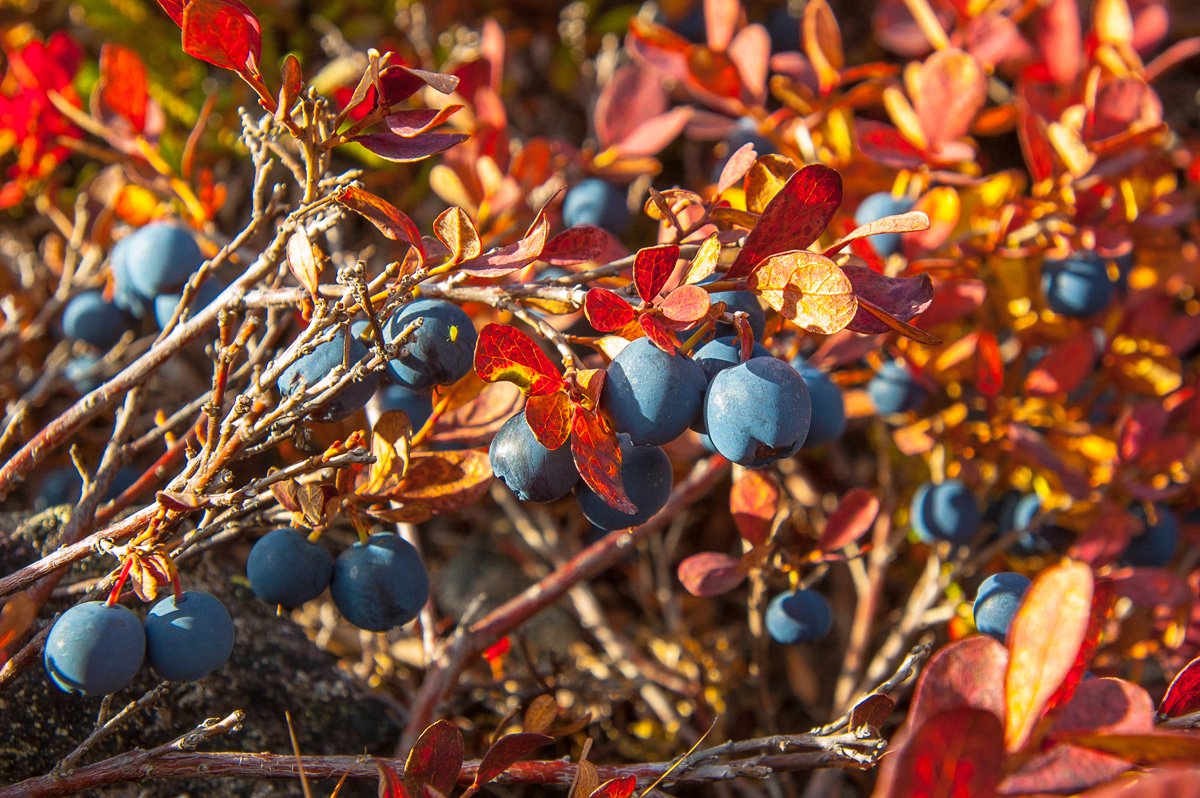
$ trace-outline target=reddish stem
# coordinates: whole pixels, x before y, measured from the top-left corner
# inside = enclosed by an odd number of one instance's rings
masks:
[[[121,569],[113,586],[105,602],[106,606],[114,606],[119,600],[119,598],[132,567],[134,560],[133,556],[128,556],[124,561]]]

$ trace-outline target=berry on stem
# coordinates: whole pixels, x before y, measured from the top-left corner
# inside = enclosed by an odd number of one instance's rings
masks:
[[[791,644],[815,642],[827,636],[832,629],[833,619],[831,608],[824,596],[812,590],[799,590],[779,594],[770,601],[765,611],[765,625],[772,639],[781,644]]]
[[[489,448],[489,459],[493,472],[520,500],[543,503],[557,500],[570,492],[579,479],[569,441],[556,449],[550,450],[537,441],[523,413],[517,413],[502,426],[493,439]]]
[[[635,446],[626,435],[620,435],[619,439],[622,458],[620,476],[627,495],[637,508],[637,513],[627,514],[611,507],[582,481],[575,487],[575,497],[586,519],[601,529],[614,530],[638,526],[647,521],[665,505],[670,495],[673,480],[670,461],[665,452],[657,446]]]
[[[199,591],[189,591],[170,595],[156,603],[147,614],[145,626],[147,660],[155,671],[165,679],[177,681],[194,681],[202,678],[223,665],[228,660],[234,646],[234,626],[231,616],[221,601],[207,593]]]
[[[329,585],[332,577],[333,559],[325,548],[309,539],[302,531],[292,528],[281,528],[272,531],[256,542],[249,555],[246,568],[251,587],[256,596],[266,603],[291,608],[299,606],[319,596]]]
[[[396,534],[377,533],[364,542],[359,541],[341,553],[334,564],[331,586],[331,594],[335,605],[347,621],[361,629],[379,632],[407,624],[417,616],[428,599],[430,586],[427,571],[415,548]]]
[[[88,696],[106,695],[122,689],[132,681],[142,663],[146,647],[146,639],[142,624],[134,613],[122,605],[91,601],[74,606],[56,620],[46,641],[43,657],[45,668],[52,681],[63,691]]]

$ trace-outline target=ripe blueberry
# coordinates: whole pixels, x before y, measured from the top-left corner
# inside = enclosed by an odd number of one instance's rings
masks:
[[[622,188],[596,178],[588,178],[568,190],[563,202],[563,219],[565,227],[572,227],[580,225],[592,225],[600,227],[618,236],[622,235],[628,228],[630,221],[630,216],[627,205],[627,192]]]
[[[733,462],[752,468],[762,467],[795,454],[803,444],[810,426],[812,406],[805,380],[789,365],[773,357],[759,357],[720,372],[714,377],[706,395],[704,410],[708,435],[720,454]]]
[[[133,328],[133,320],[128,313],[115,305],[106,301],[101,291],[86,291],[74,296],[67,304],[62,315],[62,327],[65,337],[72,340],[81,340],[98,349],[107,350],[116,345],[125,333]]]
[[[189,305],[189,317],[193,317],[219,297],[225,289],[225,285],[210,277],[198,286]],[[153,311],[156,322],[160,330],[165,328],[182,298],[182,291],[177,291],[156,296],[153,301]]]
[[[252,590],[259,599],[269,604],[291,608],[299,606],[321,594],[330,583],[334,561],[325,548],[309,540],[303,532],[292,528],[280,528],[272,531],[256,542],[249,555],[246,568]]]
[[[833,621],[832,612],[827,600],[820,593],[810,590],[780,593],[770,601],[765,611],[765,625],[772,639],[781,644],[790,644],[814,642],[822,639],[830,633]]]
[[[621,481],[627,495],[637,508],[637,513],[626,514],[609,506],[581,480],[575,488],[575,497],[586,519],[596,526],[606,530],[623,529],[640,525],[657,513],[666,503],[670,495],[673,480],[670,462],[665,452],[657,446],[637,446],[632,444],[626,435],[619,436],[622,459],[620,471]]]
[[[469,316],[453,303],[435,299],[423,299],[408,304],[390,318],[383,328],[385,343],[392,344],[408,326],[419,318],[424,320],[421,325],[401,346],[399,354],[388,365],[390,375],[397,384],[418,391],[430,390],[433,386],[453,383],[462,377],[471,369],[478,335]]]
[[[283,397],[289,396],[299,389],[302,382],[310,387],[318,383],[334,370],[343,364],[347,339],[344,330],[339,330],[332,339],[316,346],[311,352],[299,358],[285,369],[278,380],[278,388]],[[370,372],[364,379],[348,383],[336,393],[312,415],[313,420],[327,422],[344,418],[362,409],[374,393],[380,381],[379,372]],[[349,354],[348,365],[353,366],[367,357],[369,350],[359,339],[351,337],[349,341]]]
[[[974,622],[978,630],[1001,641],[1005,639],[1010,625],[1031,582],[1025,576],[1010,572],[1003,572],[989,576],[980,586],[973,607]]]
[[[841,391],[830,379],[826,373],[815,367],[809,365],[800,357],[796,357],[791,364],[804,380],[807,387],[812,405],[811,424],[802,448],[814,448],[838,439],[843,435],[847,425],[844,401]]]
[[[1048,306],[1056,313],[1066,316],[1078,318],[1092,316],[1107,308],[1115,292],[1115,287],[1108,275],[1107,264],[1092,253],[1078,253],[1064,260],[1046,260],[1042,267],[1042,287]]]
[[[204,261],[203,255],[191,232],[173,223],[155,222],[141,228],[120,241],[113,249],[112,263],[117,303],[139,317],[146,314],[153,299],[159,294],[175,292],[182,288],[192,274],[200,268]]]
[[[162,678],[177,681],[193,681],[203,678],[228,660],[234,646],[234,626],[231,616],[221,601],[207,593],[198,591],[186,591],[178,599],[172,594],[157,602],[147,614],[145,626],[147,661]]]
[[[507,421],[495,435],[489,448],[489,458],[494,475],[498,478],[523,501],[548,502],[562,498],[574,487],[579,478],[574,462],[569,441],[556,449],[550,450],[537,441],[523,414],[519,412]]]
[[[62,691],[90,696],[106,695],[122,689],[132,681],[142,663],[146,645],[145,635],[141,621],[127,608],[121,605],[108,606],[98,600],[75,605],[56,620],[46,641],[43,657],[46,672]]]
[[[914,204],[913,200],[907,197],[896,197],[888,192],[879,192],[867,196],[859,205],[854,214],[854,222],[860,226],[893,215],[905,213],[911,210]],[[866,240],[880,257],[886,257],[897,251],[902,240],[899,233],[887,233],[868,237]]]
[[[1143,505],[1134,505],[1133,513],[1144,525],[1144,530],[1131,539],[1124,553],[1124,557],[1131,565],[1149,567],[1162,567],[1170,562],[1178,546],[1179,534],[1178,520],[1174,512],[1164,505],[1156,504],[1154,510],[1155,519],[1152,524]]]
[[[924,390],[906,366],[901,361],[889,361],[884,363],[868,383],[867,392],[879,413],[883,415],[888,415],[917,409],[924,402],[926,395]]]
[[[659,349],[646,338],[640,338],[628,344],[609,366],[601,395],[601,403],[618,431],[628,433],[634,443],[640,445],[659,445],[675,439],[690,426],[700,412],[707,382],[704,373],[694,360],[678,354],[668,354]]]
[[[915,492],[911,505],[911,523],[919,538],[928,543],[944,540],[960,546],[970,541],[978,531],[981,521],[981,515],[976,499],[965,484],[958,480],[948,480],[939,484],[925,483]]]
[[[710,385],[712,380],[718,373],[742,363],[741,348],[736,337],[724,337],[713,339],[694,352],[693,358],[705,375],[706,382]],[[707,429],[703,409],[697,415],[691,426],[696,432],[705,433]],[[751,357],[768,357],[771,353],[763,346],[756,342],[752,346]]]
[[[397,535],[380,533],[371,536],[366,543],[358,542],[342,552],[334,563],[331,592],[334,603],[348,622],[361,629],[378,632],[405,625],[416,617],[428,599],[430,586],[427,571],[415,548]]]

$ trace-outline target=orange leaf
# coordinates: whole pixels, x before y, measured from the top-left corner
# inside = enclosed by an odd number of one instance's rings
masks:
[[[355,186],[348,186],[337,189],[332,195],[334,200],[367,219],[388,238],[406,243],[413,247],[423,259],[425,254],[419,230],[410,218],[385,200],[369,192]]]
[[[575,463],[582,479],[600,498],[613,508],[630,515],[637,512],[636,506],[629,498],[625,492],[620,473],[621,453],[616,435],[600,412],[587,412],[577,408],[573,426],[572,451]]]
[[[408,472],[396,491],[390,495],[394,500],[428,505],[436,513],[447,513],[456,511],[475,502],[485,493],[493,477],[487,453],[475,450],[451,451],[414,454],[411,458]]]
[[[638,316],[639,326],[654,345],[661,350],[669,354],[674,354],[678,348],[678,342],[671,330],[664,324],[660,317],[645,312]]]
[[[1077,734],[1065,738],[1073,744],[1116,755],[1130,762],[1145,766],[1152,766],[1173,762],[1194,764],[1200,761],[1200,735],[1184,733],[1158,732],[1150,732],[1139,734]]]
[[[747,210],[752,214],[762,214],[771,202],[781,191],[791,177],[798,172],[793,161],[785,156],[774,154],[769,154],[759,158],[748,170],[744,183]],[[757,221],[757,216],[753,216],[752,224]]]
[[[880,504],[878,497],[869,490],[862,488],[854,488],[842,497],[837,507],[827,520],[826,526],[819,539],[817,547],[821,552],[831,552],[839,550],[862,537],[870,528],[878,515]]]
[[[715,272],[721,252],[721,244],[718,236],[715,232],[707,238],[700,246],[692,260],[684,280],[684,284],[695,284],[703,282]]]
[[[1019,750],[1030,741],[1044,711],[1071,671],[1085,642],[1091,614],[1094,580],[1090,567],[1077,561],[1065,560],[1039,574],[1028,589],[1009,631],[1010,660],[1005,678],[1006,716],[1005,740],[1009,751]]]
[[[140,58],[134,50],[109,41],[102,46],[99,59],[100,77],[98,84],[98,94],[101,105],[127,120],[137,133],[143,131],[145,125],[148,96],[146,69]]]
[[[975,57],[960,50],[949,48],[934,52],[919,68],[909,92],[923,131],[931,149],[936,150],[939,144],[952,141],[965,135],[976,115],[987,101],[987,76]]]
[[[528,396],[546,395],[560,390],[565,386],[565,382],[555,366],[531,337],[515,327],[491,323],[480,332],[476,348],[474,363],[475,370],[479,377],[487,382],[506,381],[514,383]]]
[[[730,509],[741,537],[754,545],[760,545],[767,540],[778,506],[780,495],[777,485],[770,477],[760,471],[746,470],[733,483],[730,493]]]
[[[540,396],[533,396],[528,399],[525,409],[525,419],[538,442],[547,449],[557,449],[565,443],[572,429],[576,407],[564,391],[558,391],[553,393]]]
[[[369,466],[367,479],[360,491],[365,494],[381,494],[388,491],[403,479],[407,469],[410,455],[409,449],[413,432],[410,421],[403,410],[388,410],[381,414],[371,430],[371,452],[376,461]]]
[[[748,236],[745,243],[727,274],[731,280],[750,275],[763,259],[775,253],[806,249],[822,234],[840,206],[842,198],[842,180],[837,171],[819,164],[811,164],[793,174],[765,208],[758,223]]]
[[[1032,396],[1050,396],[1058,394],[1067,394],[1076,389],[1095,369],[1096,347],[1094,335],[1090,329],[1084,329],[1051,347],[1025,379],[1025,391]]]
[[[757,269],[749,278],[748,285],[758,293],[766,303],[803,329],[814,333],[831,334],[845,328],[856,315],[858,304],[851,282],[841,268],[824,256],[802,250],[774,254],[760,262]]]
[[[696,285],[683,285],[670,292],[658,305],[664,316],[672,321],[684,323],[694,323],[705,317],[710,307],[710,298],[708,292]]]
[[[479,235],[473,223],[461,208],[451,207],[444,211],[435,219],[433,228],[435,235],[450,251],[450,263],[458,263],[479,256],[482,250]]]
[[[840,83],[840,72],[844,66],[844,61],[842,41],[837,21],[826,0],[811,0],[805,5],[802,21],[803,48],[817,76],[819,88],[822,94],[826,94]]]
[[[976,383],[981,393],[989,397],[998,396],[1003,387],[1003,366],[996,336],[990,331],[986,330],[981,332],[978,340],[977,357],[977,370]]]

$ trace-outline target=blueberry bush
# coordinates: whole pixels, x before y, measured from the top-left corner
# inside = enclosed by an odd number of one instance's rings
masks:
[[[1200,40],[1197,8],[1169,0],[714,0],[283,4],[251,0],[33,1],[1,29],[0,132],[0,707],[11,742],[0,760],[0,796],[283,794],[666,796],[1180,796],[1200,788],[1200,303]]]

